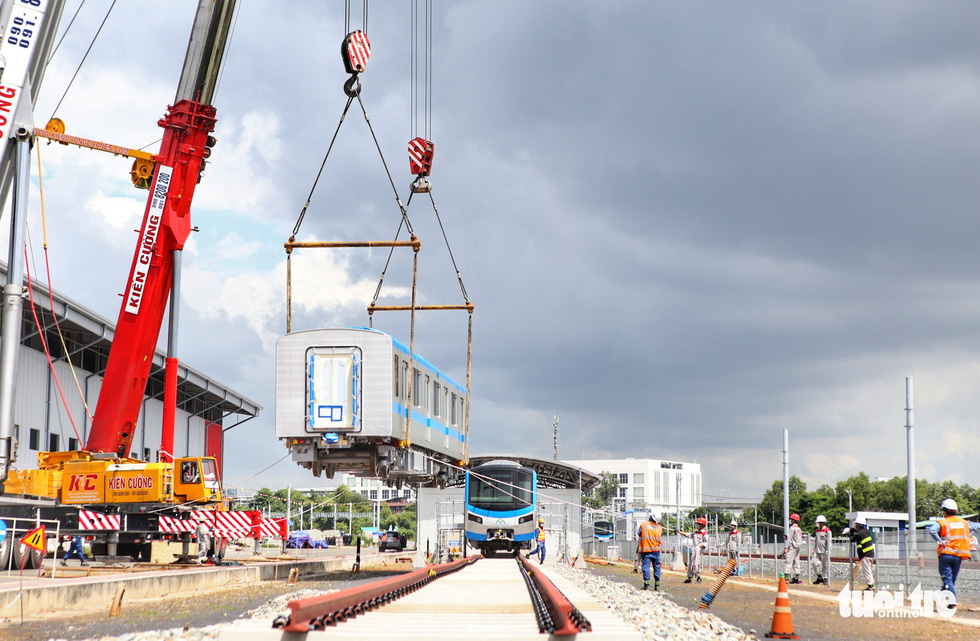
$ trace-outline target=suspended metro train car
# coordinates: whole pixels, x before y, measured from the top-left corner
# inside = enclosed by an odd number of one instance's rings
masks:
[[[276,343],[276,436],[285,443],[296,463],[317,475],[332,478],[336,472],[347,472],[359,477],[380,478],[399,488],[403,482],[441,486],[456,481],[463,473],[457,469],[468,459],[465,425],[467,390],[416,353],[409,359],[409,348],[388,334],[371,328],[332,328],[300,331],[281,336]]]
[[[518,555],[521,549],[529,546],[536,533],[537,477],[535,470],[524,467],[513,461],[496,460],[487,462],[467,472],[465,482],[465,534],[469,544],[479,549],[484,556],[489,557],[499,553]]]

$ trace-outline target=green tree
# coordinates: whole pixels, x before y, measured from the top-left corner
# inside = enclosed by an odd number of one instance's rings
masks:
[[[774,518],[776,526],[783,523],[783,483],[781,479],[773,482],[772,487],[764,493],[762,501],[758,505],[758,516],[761,523]],[[804,513],[810,506],[810,499],[807,494],[805,481],[792,474],[789,479],[789,503],[790,513]]]
[[[853,511],[862,511],[875,510],[877,505],[878,484],[872,482],[865,472],[860,473],[836,484],[837,504],[847,508],[849,500],[848,490],[850,490],[850,498]]]
[[[592,496],[585,498],[586,506],[595,509],[600,509],[611,504],[613,500],[617,495],[619,486],[619,482],[616,476],[609,472],[601,472],[600,477],[600,483],[593,491]]]

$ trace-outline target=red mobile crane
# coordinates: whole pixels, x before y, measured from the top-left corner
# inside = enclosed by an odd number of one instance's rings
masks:
[[[195,189],[214,143],[215,109],[211,104],[236,0],[200,0],[174,104],[158,123],[164,130],[142,224],[86,449],[72,452],[39,452],[39,470],[11,470],[0,491],[38,498],[34,503],[0,504],[0,519],[55,519],[65,533],[84,531],[81,507],[104,505],[127,519],[107,541],[110,555],[115,555],[117,544],[138,545],[155,537],[164,529],[156,521],[163,518],[161,511],[147,506],[225,509],[215,459],[206,457],[173,458],[173,435],[177,382],[177,360],[174,355],[181,250],[192,228],[190,211]],[[168,299],[170,303],[170,336],[165,385],[161,462],[149,463],[128,457]],[[0,407],[12,406],[13,383],[0,382]],[[0,564],[9,552],[9,546],[1,546]],[[10,434],[0,434],[0,441],[9,442]]]

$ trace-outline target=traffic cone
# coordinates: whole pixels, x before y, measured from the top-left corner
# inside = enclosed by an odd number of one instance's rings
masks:
[[[795,635],[789,599],[785,577],[780,576],[774,614],[771,627],[771,631],[764,635],[768,638],[789,639],[799,639],[799,635]]]

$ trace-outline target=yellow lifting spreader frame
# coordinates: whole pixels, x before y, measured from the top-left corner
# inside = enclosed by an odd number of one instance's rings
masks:
[[[70,144],[85,148],[108,152],[117,155],[135,158],[130,174],[134,186],[141,189],[147,189],[155,167],[156,156],[150,153],[102,142],[65,134],[65,124],[60,118],[54,118],[49,121],[44,129],[35,128],[34,132],[37,137],[44,138],[65,145]]]
[[[373,328],[373,312],[378,311],[410,311],[410,327],[409,362],[414,359],[415,311],[464,310],[469,313],[468,326],[466,380],[467,401],[464,413],[464,460],[458,463],[465,466],[468,462],[469,434],[469,420],[472,350],[472,316],[475,306],[468,300],[462,305],[416,305],[418,253],[421,247],[421,241],[413,234],[409,241],[314,241],[300,242],[291,237],[284,245],[287,254],[286,285],[287,321],[286,333],[291,333],[292,320],[291,301],[291,257],[293,249],[308,248],[351,248],[364,247],[373,248],[388,247],[393,249],[397,247],[411,247],[413,251],[413,270],[411,296],[411,306],[377,306],[373,300],[367,309],[369,316],[369,326]],[[408,437],[404,447],[411,447],[411,402],[406,412],[406,433]],[[413,376],[409,376],[406,385],[406,395],[411,400]],[[382,285],[379,281],[378,292]]]

